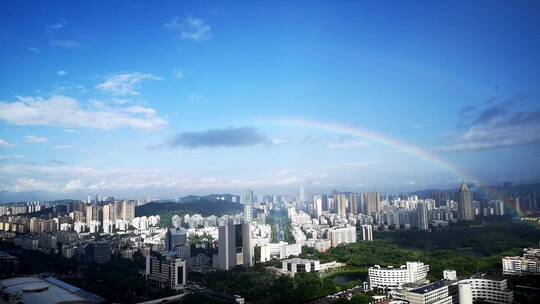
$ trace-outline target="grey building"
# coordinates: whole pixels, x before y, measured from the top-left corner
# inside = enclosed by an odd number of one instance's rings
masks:
[[[472,202],[472,194],[465,182],[463,182],[459,190],[458,197],[458,220],[463,221],[470,221],[475,219],[474,210]]]
[[[250,223],[244,223],[242,224],[227,224],[219,227],[219,238],[218,242],[219,246],[218,251],[218,266],[220,269],[227,270],[240,266],[253,266],[253,247],[251,244],[251,238]]]

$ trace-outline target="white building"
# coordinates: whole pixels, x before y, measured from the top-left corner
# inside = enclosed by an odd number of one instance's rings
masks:
[[[331,242],[330,240],[320,239],[309,239],[305,241],[304,245],[310,247],[314,248],[318,251],[321,252],[325,252],[329,249],[331,248]]]
[[[443,279],[445,280],[456,281],[457,279],[457,272],[454,270],[444,270],[443,273]]]
[[[313,260],[304,259],[296,258],[291,259],[282,260],[282,271],[288,274],[293,275],[297,273],[307,272],[320,271],[320,265],[319,261]]]
[[[113,234],[115,230],[115,225],[113,221],[108,220],[104,220],[103,225],[103,232],[109,234]]]
[[[504,274],[511,275],[536,274],[540,273],[540,249],[526,248],[524,252],[523,256],[508,256],[502,258],[503,272]]]
[[[513,302],[513,292],[508,287],[506,279],[492,277],[482,276],[474,276],[469,279],[460,280],[458,283],[461,288],[461,284],[465,284],[463,288],[466,288],[466,284],[469,284],[472,293],[472,297],[473,301],[480,300],[484,300],[492,303],[499,304],[508,304]]]
[[[369,268],[368,272],[369,276],[369,280],[371,288],[388,289],[394,290],[405,283],[421,282],[425,280],[430,267],[421,262],[408,262],[397,269],[391,266],[384,268],[378,265]]]
[[[78,233],[82,233],[87,231],[87,226],[85,222],[82,222],[78,221],[74,223],[74,231],[76,231]]]
[[[64,223],[60,224],[60,230],[63,231],[71,231],[73,227],[73,225],[69,223]]]
[[[373,232],[372,225],[365,224],[361,226],[362,228],[362,240],[365,241],[373,241]]]
[[[261,245],[261,263],[269,260],[272,258],[284,259],[292,256],[296,256],[301,254],[301,248],[300,244],[289,244],[286,242],[281,242],[277,243],[269,243]]]
[[[354,243],[357,241],[356,228],[357,227],[345,227],[341,228],[336,228],[329,231],[329,234],[332,247],[335,247],[341,244],[346,243]]]
[[[391,297],[395,300],[407,301],[408,304],[452,304],[452,296],[449,287],[448,281],[441,280],[433,283],[424,284],[410,283],[403,284],[403,285],[390,293]]]
[[[98,221],[94,221],[94,220],[90,222],[89,229],[90,233],[96,233],[100,232],[101,223]]]

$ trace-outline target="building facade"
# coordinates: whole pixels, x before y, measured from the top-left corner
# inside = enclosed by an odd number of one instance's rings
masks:
[[[187,269],[185,260],[177,257],[174,253],[166,252],[161,253],[153,252],[152,254],[147,256],[146,269],[146,273],[149,286],[155,288],[167,288],[178,289],[183,287],[187,281]]]
[[[250,223],[244,223],[242,224],[227,224],[219,227],[218,252],[218,266],[220,269],[227,270],[240,266],[253,266],[253,247],[251,244],[251,238]]]
[[[459,190],[458,195],[458,220],[463,221],[470,221],[475,219],[474,208],[472,202],[472,193],[469,189],[465,182],[463,182]]]
[[[406,283],[422,282],[426,279],[430,266],[420,262],[408,262],[397,269],[391,266],[384,268],[378,265],[369,268],[368,272],[370,285],[371,288],[386,289],[392,290],[397,288]]]

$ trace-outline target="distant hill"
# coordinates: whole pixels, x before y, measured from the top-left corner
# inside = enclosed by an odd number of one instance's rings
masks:
[[[214,215],[219,216],[226,214],[233,214],[241,212],[243,209],[242,205],[237,203],[231,203],[214,200],[209,200],[201,197],[191,196],[186,200],[182,199],[181,203],[172,202],[156,203],[150,203],[136,207],[136,216],[164,215],[183,214],[187,213],[192,214],[198,213],[204,216]]]
[[[81,201],[82,200],[68,199],[64,199],[60,200],[56,200],[50,201],[48,202],[54,205],[69,205],[71,203],[76,203]]]

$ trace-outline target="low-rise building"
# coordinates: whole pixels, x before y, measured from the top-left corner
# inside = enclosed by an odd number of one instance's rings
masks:
[[[152,252],[152,254],[147,256],[146,267],[146,273],[148,282],[151,287],[158,288],[169,288],[178,289],[183,287],[187,281],[187,269],[185,260],[177,257],[173,252],[161,252],[163,253]]]
[[[311,272],[320,270],[320,265],[319,261],[306,259],[297,258],[282,260],[282,271],[288,274],[293,275],[297,273],[307,272]]]
[[[503,274],[512,275],[536,274],[540,274],[540,249],[526,248],[522,256],[511,256],[503,257],[502,260]]]
[[[421,282],[425,280],[430,267],[421,262],[407,262],[406,265],[402,265],[398,269],[391,266],[384,268],[378,265],[369,268],[368,272],[369,276],[369,280],[371,288],[388,289],[393,290],[405,283]]]
[[[390,293],[393,299],[405,301],[410,304],[453,304],[452,296],[449,289],[450,283],[449,281],[441,280],[436,282],[427,284],[417,283],[407,283],[402,285]]]
[[[507,281],[506,279],[497,277],[493,277],[482,275],[474,276],[469,279],[466,279],[458,281],[458,284],[469,284],[472,295],[473,301],[483,300],[491,303],[500,304],[507,304],[513,302],[513,291],[508,288]]]
[[[91,304],[104,303],[105,299],[59,280],[51,277],[47,278],[33,277],[19,277],[2,280],[0,282],[0,298],[9,303],[41,304],[44,303],[86,303]]]

